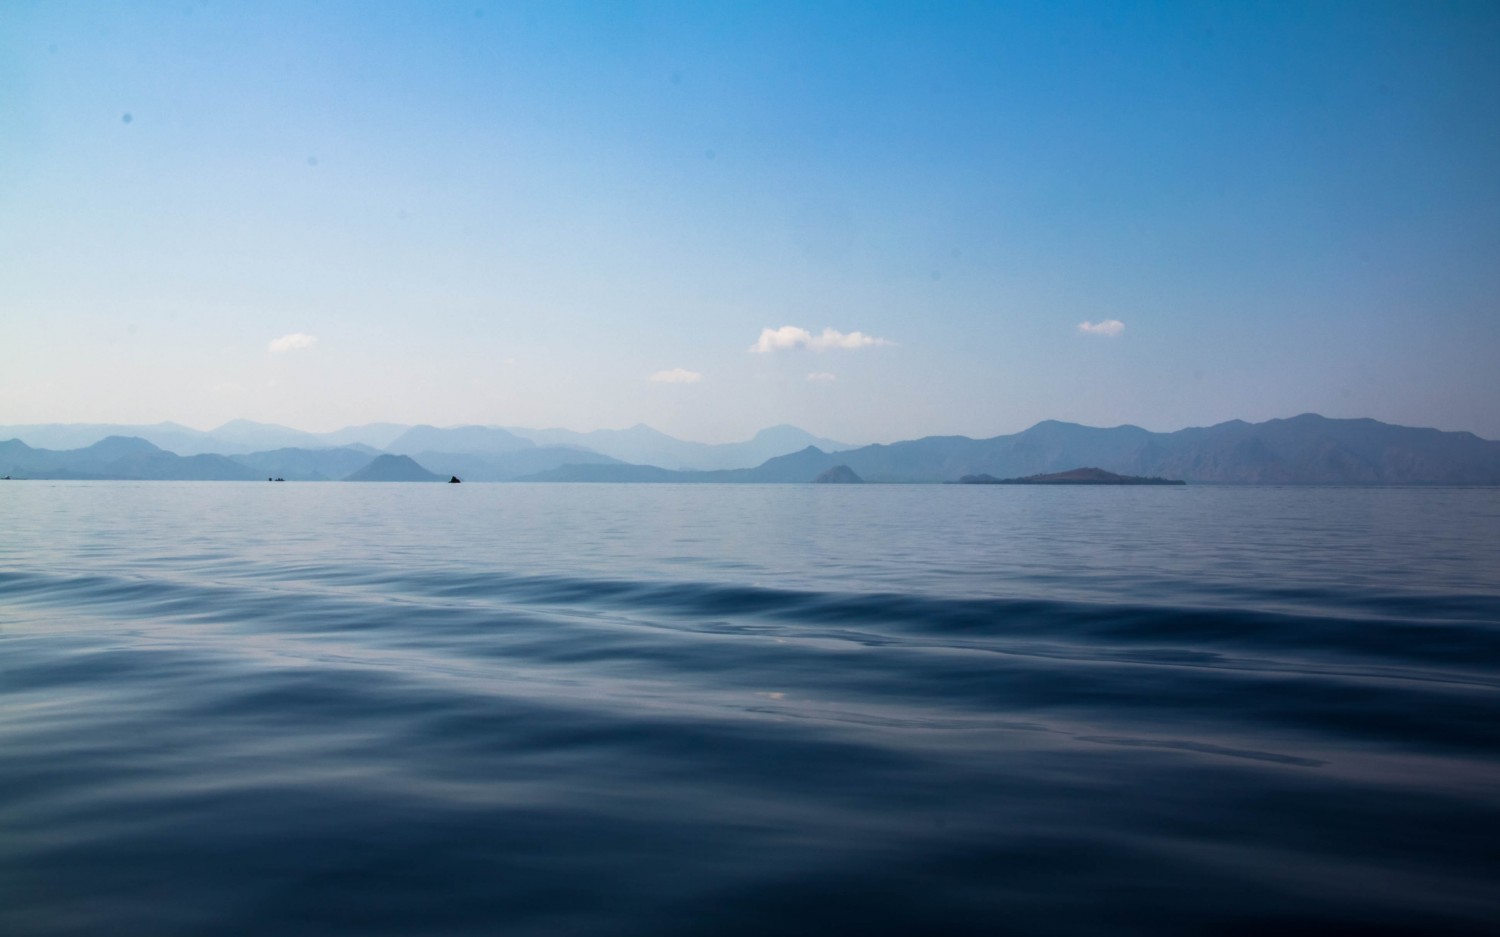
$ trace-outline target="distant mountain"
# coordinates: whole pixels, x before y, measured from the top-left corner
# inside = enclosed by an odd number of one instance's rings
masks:
[[[701,471],[670,470],[651,465],[587,465],[569,464],[556,469],[518,478],[518,481],[720,483],[795,483],[812,482],[821,474],[834,466],[827,463],[833,456],[815,447],[810,446],[800,451],[771,459],[754,468]]]
[[[155,453],[133,455],[116,460],[107,466],[103,476],[146,480],[233,481],[251,480],[257,477],[245,467],[224,456],[216,454],[200,454],[189,456],[181,456],[159,449]]]
[[[854,448],[847,444],[814,436],[796,427],[781,425],[761,430],[750,440],[738,443],[708,444],[676,439],[643,424],[623,430],[599,430],[583,433],[562,429],[534,430],[510,427],[511,432],[541,445],[568,445],[586,448],[625,462],[688,470],[710,470],[754,467],[773,457],[800,450],[810,445],[831,452]]]
[[[840,464],[870,482],[946,482],[968,475],[1014,478],[1067,471],[1083,465],[1122,475],[1182,479],[1192,483],[1257,484],[1500,485],[1500,443],[1465,433],[1395,426],[1368,419],[1330,419],[1308,414],[1256,424],[1237,421],[1158,434],[1136,427],[1096,428],[1048,420],[1019,433],[979,440],[960,436],[934,437],[832,452],[812,444],[744,467],[681,471],[651,463],[626,465],[615,454],[544,443],[495,427],[409,427],[390,443],[449,474],[476,480],[740,482],[810,482]],[[0,444],[0,475],[57,478],[341,478],[362,472],[371,453],[352,447],[297,446],[253,452],[174,453],[148,438],[113,434],[85,446],[53,450],[16,439]],[[640,425],[630,430],[575,434],[560,430],[537,433],[588,440],[600,446],[673,448],[696,459],[733,461],[758,446],[774,450],[808,435],[792,427],[773,427],[746,443],[713,446],[676,440]],[[283,431],[319,442],[336,434],[312,434],[238,420],[219,428],[244,441],[277,438]],[[190,450],[218,438],[174,424],[158,424],[147,429]],[[104,426],[22,426],[35,438],[88,438]],[[375,435],[398,428],[386,423]]]
[[[614,464],[569,464],[557,468],[516,479],[521,482],[543,482],[674,483],[715,481],[720,479],[705,477],[713,473],[687,472],[665,469],[655,466],[618,463]]]
[[[244,419],[237,419],[224,424],[212,430],[207,434],[218,452],[233,453],[284,448],[318,448],[326,445],[318,435],[273,424],[260,423]]]
[[[441,428],[420,424],[410,428],[385,446],[387,451],[399,454],[414,454],[420,452],[439,452],[492,455],[534,448],[535,443],[498,427],[472,426]]]
[[[460,455],[496,455],[538,448],[585,450],[617,461],[701,470],[756,467],[770,458],[815,445],[827,453],[853,448],[847,444],[815,436],[787,424],[763,429],[747,442],[713,445],[677,439],[641,424],[626,430],[601,430],[585,433],[562,429],[539,430],[485,426],[438,427],[375,422],[324,433],[315,433],[238,418],[207,432],[173,423],[146,425],[96,424],[44,424],[0,426],[0,439],[15,437],[33,447],[66,450],[85,447],[109,436],[138,437],[177,455],[218,454],[235,456],[287,449],[311,450],[367,447],[372,453],[382,451],[415,456],[432,452]],[[532,465],[499,471],[496,480],[524,471],[541,471],[558,463]]]
[[[447,481],[446,477],[435,474],[424,468],[408,456],[386,454],[378,456],[362,468],[347,476],[345,480],[355,482],[418,482]]]
[[[998,478],[1046,474],[1086,464],[1124,475],[1168,477],[1195,483],[1260,484],[1500,484],[1500,444],[1468,434],[1394,426],[1371,420],[1334,420],[1310,414],[1253,425],[1239,421],[1169,433],[1154,433],[1132,426],[1102,429],[1048,420],[1020,433],[980,440],[963,437],[937,437],[866,447],[816,459],[805,458],[803,467],[846,464],[868,481],[929,482],[954,480],[964,475],[988,474]],[[773,460],[756,471],[776,474]]]
[[[383,450],[403,433],[412,428],[408,424],[372,423],[348,427],[330,432],[317,434],[323,445],[334,447],[366,447],[376,450]]]
[[[284,448],[320,449],[359,445],[381,446],[409,428],[392,424],[373,424],[363,427],[353,427],[326,434],[310,433],[281,426],[236,419],[208,433],[169,422],[145,425],[103,424],[37,424],[0,427],[0,439],[17,438],[33,447],[64,451],[86,447],[110,436],[132,437],[146,440],[159,448],[181,455],[214,454],[234,455]]]
[[[802,450],[773,458],[752,469],[723,473],[725,481],[769,483],[811,483],[821,474],[843,463],[866,480],[871,479],[841,457],[845,453],[834,454],[825,452],[814,446],[808,446]]]
[[[254,471],[258,477],[279,477],[294,481],[319,481],[342,479],[368,464],[375,454],[364,448],[343,447],[330,449],[287,448],[230,456],[233,461]]]
[[[212,451],[230,454],[240,454],[285,449],[319,450],[348,448],[363,449],[372,453],[382,450],[392,441],[411,428],[400,424],[379,423],[350,427],[326,433],[314,433],[277,425],[244,420],[234,420],[210,431],[200,445],[213,447]]]
[[[107,424],[36,424],[0,426],[0,439],[16,438],[35,448],[62,451],[75,450],[89,446],[111,436],[141,438],[160,448],[180,454],[194,454],[217,451],[214,438],[210,434],[171,422],[146,425]]]
[[[727,472],[679,472],[652,480],[695,482],[810,482],[821,473],[842,463],[869,482],[942,482],[982,474],[1000,478],[1056,473],[1085,464],[1123,475],[1165,477],[1198,483],[1319,485],[1360,484],[1397,485],[1500,485],[1500,442],[1483,440],[1472,434],[1395,426],[1372,420],[1338,420],[1309,414],[1252,425],[1238,421],[1168,433],[1154,433],[1132,426],[1101,429],[1048,420],[1020,433],[980,440],[960,436],[936,437],[864,447],[833,454],[812,447],[767,461],[753,469]],[[636,480],[602,466],[588,480]],[[545,472],[535,480],[553,480]]]
[[[723,466],[728,467],[741,467],[757,465],[768,459],[795,452],[810,446],[831,453],[855,449],[857,445],[815,436],[795,426],[783,424],[760,430],[749,442],[729,444],[719,447],[722,452],[739,462],[739,466]]]
[[[17,439],[0,443],[0,474],[20,478],[65,479],[181,480],[248,480],[257,477],[256,472],[221,455],[205,454],[184,457],[164,450],[141,438],[111,436],[86,447],[69,450],[51,450],[31,447]]]
[[[417,461],[441,474],[456,475],[467,481],[511,481],[523,476],[546,471],[572,464],[590,464],[623,465],[619,460],[587,450],[556,446],[541,446],[528,449],[492,454],[459,453],[426,451],[412,454]]]

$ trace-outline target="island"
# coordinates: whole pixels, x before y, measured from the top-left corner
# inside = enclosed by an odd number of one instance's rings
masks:
[[[1079,468],[1057,473],[1035,475],[1016,478],[1001,479],[985,474],[963,476],[955,483],[959,484],[1000,485],[1184,485],[1186,481],[1161,478],[1120,475],[1096,468]]]
[[[858,475],[847,465],[840,464],[824,471],[815,477],[812,481],[819,484],[858,484],[863,483],[863,479]]]

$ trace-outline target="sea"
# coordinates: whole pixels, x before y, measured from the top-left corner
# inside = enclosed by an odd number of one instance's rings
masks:
[[[277,935],[1500,934],[1500,489],[1396,488],[218,483],[0,481],[0,935]]]

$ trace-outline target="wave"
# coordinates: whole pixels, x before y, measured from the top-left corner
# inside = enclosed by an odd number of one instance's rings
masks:
[[[1493,599],[1471,595],[1408,597],[1366,615],[1201,607],[776,588],[734,583],[199,560],[89,571],[1,570],[0,717],[0,930],[14,935],[303,933],[490,934],[992,933],[998,920],[1025,931],[1078,934],[1246,932],[1306,925],[1384,933],[1482,933],[1495,914],[1495,772],[1500,769],[1500,637]]]
[[[1150,648],[1159,663],[1191,664],[1219,650],[1340,661],[1364,659],[1412,664],[1450,665],[1485,672],[1500,666],[1500,595],[1358,596],[1358,603],[1372,614],[1352,615],[1345,606],[1335,613],[1310,614],[1229,607],[1133,604],[1022,598],[947,598],[905,593],[813,591],[705,582],[425,571],[385,573],[338,566],[271,567],[210,578],[172,574],[77,574],[0,570],[0,597],[8,601],[103,609],[116,616],[201,615],[218,608],[263,620],[301,609],[321,627],[378,627],[392,622],[337,614],[340,602],[403,602],[442,608],[461,602],[472,608],[648,615],[676,629],[693,622],[704,628],[762,629],[781,623],[847,630],[836,633],[872,641],[918,636],[998,642],[1028,640],[1104,648]],[[307,602],[321,603],[312,615]]]

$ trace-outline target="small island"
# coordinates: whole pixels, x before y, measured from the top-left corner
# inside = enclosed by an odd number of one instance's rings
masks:
[[[828,469],[813,479],[813,483],[822,484],[858,484],[863,483],[863,479],[848,466],[841,464]]]
[[[987,474],[961,476],[956,484],[1003,485],[1185,485],[1184,481],[1161,478],[1120,475],[1096,468],[1079,468],[1057,473],[1041,474],[1016,478],[999,479]]]

